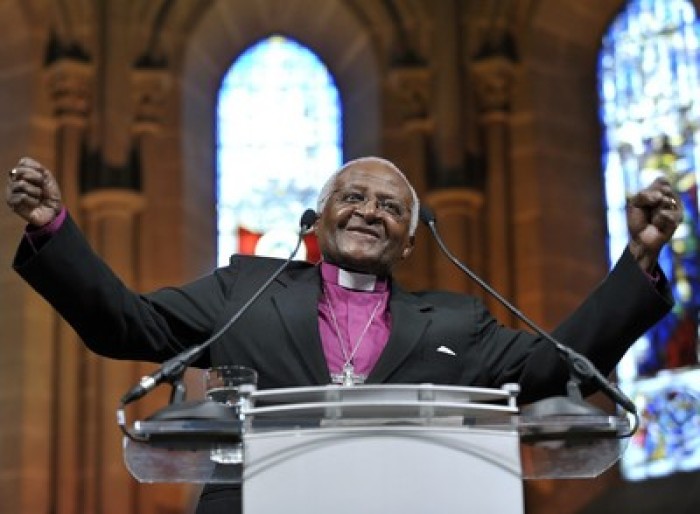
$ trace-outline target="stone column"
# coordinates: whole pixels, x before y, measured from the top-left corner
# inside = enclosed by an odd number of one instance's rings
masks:
[[[133,68],[131,76],[133,115],[132,138],[141,171],[141,189],[142,207],[137,234],[139,251],[135,265],[139,268],[138,285],[140,290],[152,290],[156,288],[181,282],[180,259],[173,256],[173,248],[178,239],[174,233],[180,230],[181,226],[171,209],[183,210],[180,204],[173,205],[175,195],[171,194],[176,182],[165,153],[172,154],[173,142],[168,140],[166,135],[169,95],[172,89],[173,79],[169,69],[161,67]],[[138,487],[134,511],[148,513],[169,509],[172,513],[181,510],[186,498],[195,494],[192,486],[176,484],[153,484]],[[141,419],[167,405],[170,388],[160,387],[130,407],[134,419]],[[188,371],[186,375],[186,383],[191,396],[202,383],[194,384],[193,380],[202,378],[197,373]],[[147,363],[136,363],[138,377],[154,372],[155,365]]]
[[[428,189],[428,142],[434,128],[433,121],[428,112],[430,102],[431,80],[431,71],[427,66],[413,65],[409,66],[396,66],[388,71],[384,85],[384,129],[383,140],[384,156],[394,162],[406,175],[420,197],[424,196]],[[430,274],[429,249],[423,229],[419,229],[419,242],[409,260],[397,267],[394,274],[405,287],[412,289],[422,289],[430,286]]]
[[[432,83],[433,93],[433,101],[431,107],[435,120],[435,129],[431,146],[434,152],[432,184],[436,187],[465,186],[465,99],[461,64],[459,7],[456,0],[439,0],[434,6],[435,26],[440,29],[433,31],[431,65],[435,71]]]
[[[72,329],[56,315],[53,345],[54,356],[52,373],[54,378],[51,444],[53,456],[50,477],[50,499],[53,511],[59,514],[71,514],[82,511],[82,494],[84,463],[86,448],[83,437],[85,428],[83,412],[82,395],[84,391],[82,376],[86,352]],[[47,67],[45,76],[56,122],[56,156],[54,172],[62,191],[64,203],[75,220],[80,223],[79,199],[80,195],[79,169],[81,152],[88,119],[92,106],[94,66],[87,62],[64,58],[54,62]]]
[[[514,72],[514,65],[511,60],[500,56],[482,58],[470,65],[480,111],[480,122],[483,134],[487,167],[485,201],[487,272],[488,282],[505,298],[512,302],[514,291],[514,281],[512,269],[512,210],[509,143],[510,105],[510,88]],[[490,310],[503,324],[510,325],[514,323],[512,315],[495,300],[491,299],[488,303]]]
[[[83,512],[100,512],[106,514],[118,514],[134,511],[137,494],[137,484],[124,466],[122,454],[122,435],[116,423],[115,414],[119,398],[138,381],[139,363],[108,360],[90,353],[85,366],[86,389],[91,392],[86,399],[85,411],[87,415],[83,421],[89,429],[85,434],[84,444],[88,451],[84,463],[86,475],[84,485]],[[139,255],[138,236],[139,215],[143,208],[144,202],[141,193],[125,189],[98,189],[87,194],[82,198],[85,232],[92,246],[105,260],[126,285],[133,288],[137,284]]]
[[[140,286],[149,290],[162,284],[163,266],[167,267],[178,261],[160,253],[169,249],[175,239],[172,233],[178,227],[169,227],[158,215],[163,209],[164,204],[172,205],[174,195],[168,194],[174,186],[174,175],[165,172],[164,165],[163,145],[167,98],[172,86],[172,78],[168,69],[162,68],[137,68],[132,71],[131,79],[133,112],[132,139],[140,162],[141,174],[141,190],[145,199],[144,218],[148,220],[144,225],[140,233],[141,257],[141,274],[139,278]]]
[[[481,278],[483,270],[483,193],[467,188],[446,188],[430,192],[424,200],[429,207],[433,210],[437,220],[436,227],[445,243],[453,255]],[[432,264],[433,287],[441,289],[463,292],[485,297],[478,286],[443,255],[437,245],[431,245],[431,253],[430,260]]]
[[[133,133],[141,139],[149,135],[156,135],[162,132],[166,111],[167,96],[171,88],[172,84],[170,71],[165,68],[137,68],[132,71],[132,82],[134,113]]]
[[[46,78],[53,105],[53,112],[57,122],[57,157],[54,171],[62,191],[64,203],[75,220],[79,222],[79,188],[80,184],[79,170],[81,151],[88,119],[91,110],[94,67],[90,63],[68,59],[60,59],[51,64],[46,71]]]

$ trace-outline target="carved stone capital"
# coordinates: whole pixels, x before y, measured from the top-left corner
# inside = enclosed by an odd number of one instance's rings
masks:
[[[389,71],[385,80],[385,93],[386,99],[384,112],[387,125],[390,128],[412,129],[422,131],[429,131],[433,125],[429,115],[431,80],[431,72],[426,66],[408,66],[406,67],[394,68]]]
[[[145,199],[142,193],[120,188],[111,188],[92,191],[84,195],[81,200],[81,207],[93,221],[108,218],[119,218],[130,219],[144,209],[145,205]]]
[[[132,74],[132,85],[134,108],[134,131],[138,134],[159,132],[164,122],[166,112],[167,98],[172,82],[170,72],[166,69],[133,69]]]
[[[470,68],[479,107],[483,113],[505,112],[509,110],[511,101],[511,88],[516,65],[509,59],[498,55],[481,59],[470,64]]]
[[[429,192],[425,195],[425,201],[434,211],[438,217],[443,216],[453,216],[473,220],[479,222],[484,203],[484,196],[482,192],[471,188],[456,187],[433,190]]]
[[[85,127],[91,109],[93,100],[93,90],[94,66],[90,63],[73,59],[63,58],[55,61],[46,68],[45,77],[53,107],[53,114],[58,120],[60,124],[70,124]]]

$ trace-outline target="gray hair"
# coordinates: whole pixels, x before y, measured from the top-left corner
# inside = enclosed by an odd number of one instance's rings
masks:
[[[339,175],[355,164],[372,163],[382,164],[393,171],[403,179],[410,191],[412,197],[411,216],[409,227],[409,235],[414,236],[419,220],[420,203],[416,192],[405,175],[395,164],[388,160],[378,157],[370,156],[355,159],[347,162],[330,176],[320,191],[317,201],[317,212],[320,215],[333,191],[334,184]]]

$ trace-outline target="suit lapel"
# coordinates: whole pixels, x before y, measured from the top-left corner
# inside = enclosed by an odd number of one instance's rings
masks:
[[[279,315],[297,350],[302,364],[317,384],[326,384],[330,382],[330,378],[325,357],[323,352],[318,324],[318,299],[321,289],[319,271],[317,267],[311,267],[281,277],[279,281],[286,287],[273,295],[273,301]]]
[[[377,383],[384,382],[403,362],[418,343],[425,331],[430,321],[430,312],[433,308],[431,304],[421,302],[404,292],[393,282],[390,308],[392,319],[392,327],[389,340],[377,363],[367,378],[367,383]]]

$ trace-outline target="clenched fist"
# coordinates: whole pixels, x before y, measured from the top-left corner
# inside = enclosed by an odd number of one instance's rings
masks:
[[[14,212],[30,224],[36,226],[42,226],[51,222],[60,212],[62,208],[62,202],[60,189],[52,173],[37,161],[23,156],[9,174],[6,189],[6,203]]]

